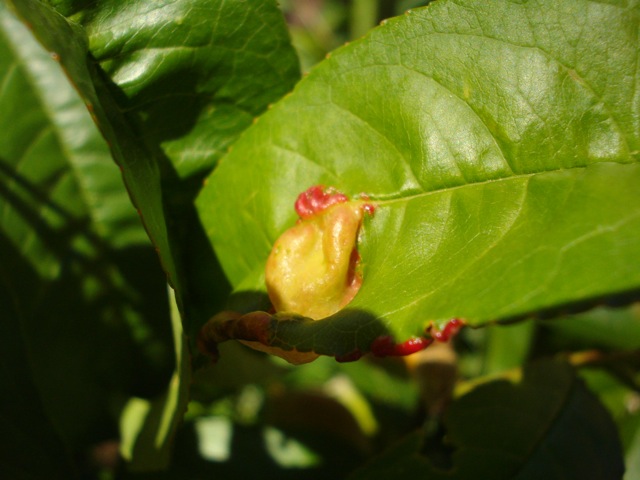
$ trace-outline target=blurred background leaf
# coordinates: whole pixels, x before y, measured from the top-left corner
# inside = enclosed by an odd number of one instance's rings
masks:
[[[514,384],[504,381],[491,382],[476,388],[453,403],[445,418],[447,455],[434,456],[424,443],[424,432],[416,432],[378,459],[349,478],[385,479],[400,475],[412,475],[427,479],[446,478],[464,479],[483,478],[519,479],[550,478],[582,478],[587,479],[620,478],[624,471],[622,451],[617,432],[609,414],[566,364],[545,361],[536,363],[524,369],[521,380]]]

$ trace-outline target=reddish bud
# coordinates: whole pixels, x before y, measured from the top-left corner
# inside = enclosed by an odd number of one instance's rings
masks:
[[[326,188],[321,185],[311,187],[299,195],[295,203],[295,210],[302,219],[308,218],[316,214],[325,210],[332,205],[339,203],[343,203],[349,201],[347,196],[330,188]]]
[[[415,353],[424,349],[432,343],[432,339],[424,337],[414,337],[404,342],[397,344],[391,336],[381,336],[374,340],[370,348],[373,355],[378,357],[393,356],[406,356]]]
[[[449,321],[441,331],[431,329],[429,332],[433,339],[440,342],[446,342],[456,335],[459,331],[464,325],[464,321],[460,319],[454,318]]]

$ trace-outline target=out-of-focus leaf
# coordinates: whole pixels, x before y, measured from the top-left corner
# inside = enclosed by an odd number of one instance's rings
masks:
[[[145,232],[123,186],[121,176],[81,99],[50,52],[42,48],[2,2],[0,6],[0,201],[0,280],[3,292],[2,319],[24,338],[26,357],[5,365],[20,371],[20,361],[26,361],[24,383],[34,383],[48,417],[71,453],[85,455],[88,446],[117,436],[114,412],[123,396],[156,394],[171,364],[168,345],[166,286]],[[22,419],[3,413],[10,421]]]
[[[73,469],[65,447],[40,401],[40,395],[32,381],[28,358],[19,324],[12,319],[18,318],[18,313],[13,310],[16,306],[8,294],[10,290],[6,288],[7,280],[4,271],[0,271],[0,305],[2,321],[0,321],[0,429],[3,433],[0,437],[0,475],[4,478],[24,479],[57,478],[77,479],[77,473]],[[4,11],[0,5],[0,21],[4,25]],[[0,248],[5,244],[0,241]]]
[[[524,369],[522,382],[514,385],[504,381],[488,383],[475,389],[452,404],[445,420],[447,442],[455,449],[451,457],[452,467],[443,469],[434,467],[428,459],[428,452],[423,452],[422,434],[416,432],[375,461],[352,476],[353,479],[387,479],[406,475],[428,479],[500,479],[579,478],[584,479],[621,478],[624,470],[620,441],[614,424],[608,413],[565,363],[543,361]]]
[[[551,342],[564,345],[573,344],[574,348],[599,348],[632,350],[640,347],[640,304],[636,303],[626,308],[611,308],[601,307],[585,313],[553,319],[543,323],[544,327],[549,330],[552,336]]]
[[[604,369],[598,368],[581,368],[579,372],[589,389],[599,397],[601,402],[609,411],[616,422],[621,426],[629,419],[629,408],[634,402],[634,396],[639,395],[628,386],[622,382],[609,372]]]
[[[483,371],[484,375],[489,375],[520,366],[524,363],[529,352],[535,327],[535,323],[531,321],[517,323],[512,325],[493,325],[486,329],[486,338]]]
[[[188,352],[188,344],[181,326],[181,319],[174,296],[172,293],[171,312],[174,337],[176,361],[176,367],[166,392],[151,401],[139,398],[131,398],[124,409],[121,419],[121,452],[124,459],[130,462],[131,471],[144,471],[166,469],[170,464],[173,435],[181,422],[187,407],[189,399],[189,388],[191,377],[191,367]]]
[[[616,422],[624,451],[625,463],[625,480],[636,480],[640,478],[640,394],[637,387],[640,383],[636,382],[636,389],[630,388],[629,384],[620,380],[605,370],[597,368],[581,368],[579,373],[585,380],[590,390],[596,394],[607,408]],[[635,377],[640,380],[637,367]],[[637,358],[640,359],[640,352]]]
[[[273,322],[269,331],[286,348],[336,355],[368,351],[377,335],[391,334],[399,341],[421,334],[429,323],[461,317],[473,326],[639,290],[640,282],[640,147],[638,74],[640,7],[637,3],[551,0],[536,2],[492,2],[443,0],[386,23],[362,39],[336,51],[299,83],[292,95],[278,103],[241,137],[210,178],[197,203],[202,222],[232,284],[261,290],[260,273],[275,239],[296,220],[292,206],[298,194],[316,183],[332,186],[352,197],[364,192],[376,207],[375,215],[364,220],[359,246],[364,280],[357,297],[342,311],[320,322]]]
[[[629,419],[623,427],[624,440],[626,440],[625,463],[626,469],[624,477],[624,480],[636,480],[640,479],[640,413],[636,411],[635,415]]]

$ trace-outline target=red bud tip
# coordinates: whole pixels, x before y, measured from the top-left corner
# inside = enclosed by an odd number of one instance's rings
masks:
[[[380,336],[372,343],[371,348],[372,354],[377,357],[394,356],[406,356],[422,350],[429,346],[433,341],[432,339],[424,337],[414,337],[400,344],[396,344],[392,336]]]
[[[311,187],[299,195],[295,203],[295,210],[301,218],[308,218],[326,209],[332,205],[349,201],[348,197],[341,193],[335,191],[331,189],[327,189],[321,185]]]
[[[441,331],[434,330],[430,330],[430,334],[432,338],[440,342],[446,342],[455,336],[464,325],[464,321],[460,319],[454,318],[449,321],[444,327]]]

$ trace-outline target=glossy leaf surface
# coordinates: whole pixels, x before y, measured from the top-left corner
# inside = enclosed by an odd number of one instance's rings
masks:
[[[23,2],[13,2],[14,7],[23,20],[30,25],[36,37],[42,44],[60,63],[90,111],[101,132],[109,143],[112,156],[122,168],[122,174],[133,203],[139,211],[148,234],[157,250],[170,283],[180,291],[179,278],[175,260],[171,250],[161,190],[160,159],[157,152],[153,152],[138,139],[138,132],[135,123],[121,111],[104,77],[90,60],[85,32],[77,24],[72,23],[48,6],[36,0],[27,0]]]
[[[545,1],[532,3],[457,1],[443,0],[387,22],[362,39],[336,51],[242,136],[212,175],[197,202],[201,219],[233,285],[242,290],[262,290],[260,274],[273,242],[296,218],[292,207],[297,194],[314,184],[330,185],[349,195],[364,193],[377,208],[373,217],[364,221],[359,247],[363,268],[363,286],[349,307],[328,319],[293,328],[292,322],[280,323],[276,336],[285,345],[331,354],[368,350],[376,335],[391,333],[400,341],[420,333],[433,321],[439,323],[457,316],[473,326],[637,290],[640,285],[640,156],[640,99],[637,95],[640,9],[636,2]]]
[[[405,475],[428,479],[465,479],[484,478],[489,479],[582,478],[586,479],[621,478],[624,469],[621,446],[614,424],[609,414],[566,364],[548,361],[543,361],[524,369],[522,381],[514,385],[504,381],[488,383],[455,401],[449,409],[445,423],[449,445],[453,450],[450,468],[435,468],[422,452],[422,439],[419,433],[410,436],[382,457],[350,478],[355,479],[381,479]]]
[[[169,159],[180,178],[208,172],[235,139],[268,105],[290,90],[299,76],[298,60],[290,44],[282,15],[273,1],[263,0],[248,2],[233,0],[185,0],[159,4],[142,0],[125,2],[114,0],[99,2],[83,0],[48,0],[53,6],[71,20],[84,26],[89,42],[89,50],[125,97],[117,99],[120,105],[141,122],[141,132],[145,142],[160,147]]]
[[[139,164],[147,164],[147,170],[128,183],[135,197],[153,194],[154,188],[148,188],[157,181],[162,187],[163,214],[168,220],[168,231],[151,232],[172,282],[178,288],[179,302],[189,322],[198,324],[211,315],[215,304],[226,296],[228,289],[193,212],[192,200],[200,189],[202,180],[237,137],[267,106],[292,88],[299,77],[298,62],[280,11],[273,0],[246,2],[234,0],[187,0],[158,4],[146,1],[122,2],[96,2],[80,0],[62,0],[48,2],[73,22],[82,25],[89,51],[114,85],[101,98],[115,108],[124,113],[124,124],[115,123],[118,143],[127,142],[126,124],[134,132],[135,150],[127,146],[123,165],[125,172],[141,170]],[[148,206],[140,205],[143,218],[151,220],[157,216],[152,205],[157,205],[157,199]],[[161,245],[164,235],[169,237],[167,246]]]
[[[70,23],[40,2],[32,1],[15,3],[43,43],[56,54],[87,102],[94,110],[101,129],[110,142],[115,159],[122,166],[126,183],[135,204],[140,211],[149,234],[157,248],[170,281],[178,290],[180,304],[186,309],[197,303],[207,303],[206,292],[213,298],[217,286],[224,290],[224,283],[213,274],[199,271],[184,273],[192,264],[206,264],[209,270],[216,269],[208,247],[199,241],[200,235],[190,213],[189,201],[200,187],[198,176],[212,167],[220,153],[251,121],[255,115],[289,89],[298,77],[297,62],[279,11],[270,1],[258,2],[248,10],[244,2],[205,2],[197,0],[171,3],[160,7],[144,2],[129,2],[124,10],[118,2],[53,1],[49,3],[70,19]],[[85,60],[89,51],[109,73],[109,80]],[[200,279],[186,285],[187,277]],[[201,287],[205,281],[219,285]],[[170,228],[166,224],[165,214],[170,216]]]

